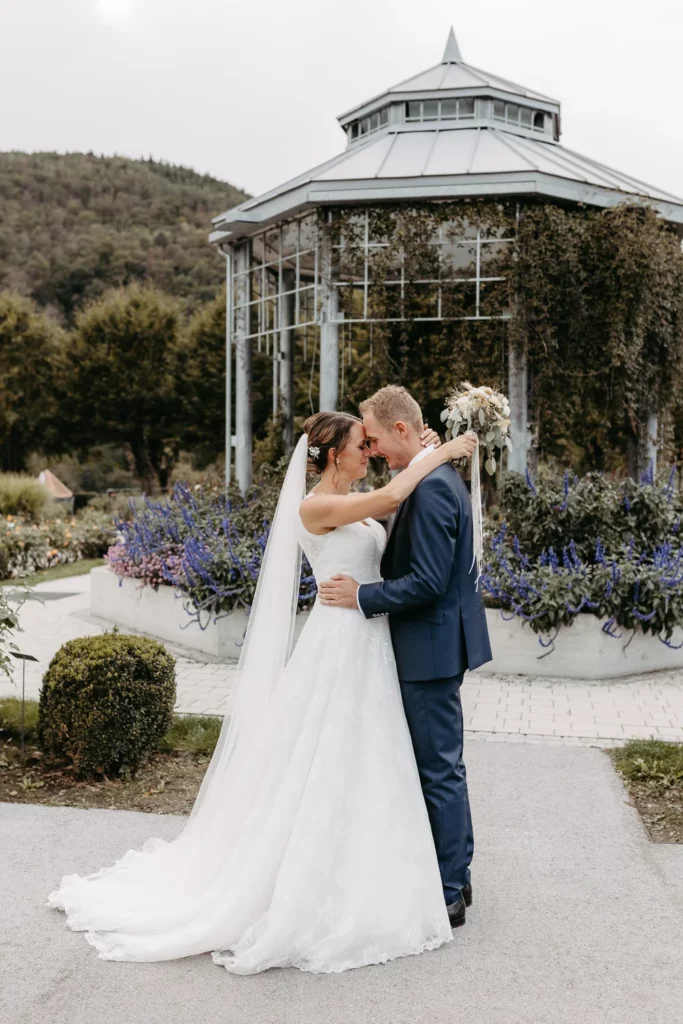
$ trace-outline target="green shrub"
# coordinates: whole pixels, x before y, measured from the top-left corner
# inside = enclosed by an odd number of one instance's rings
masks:
[[[673,476],[665,486],[655,485],[648,474],[639,485],[628,479],[620,484],[593,473],[582,479],[537,482],[511,473],[502,490],[500,529],[489,531],[482,580],[486,603],[527,622],[538,635],[541,647],[550,648],[559,628],[572,625],[578,615],[591,613],[603,622],[603,633],[619,641],[626,630],[654,635],[671,648],[682,644],[672,641],[675,629],[683,627],[683,505],[673,486]]]
[[[14,739],[20,738],[21,728],[22,700],[18,697],[0,698],[0,737],[6,737]],[[38,702],[27,699],[24,703],[24,717],[25,737],[27,742],[35,741],[37,733],[38,711]]]
[[[108,515],[111,521],[117,519],[126,521],[131,519],[135,513],[136,509],[144,507],[144,496],[140,493],[122,493],[116,492],[111,495],[105,494],[96,494],[89,499],[85,507],[89,513],[96,512]],[[84,515],[84,510],[79,514]]]
[[[501,489],[498,516],[506,521],[511,536],[516,536],[524,553],[533,559],[551,548],[560,553],[573,542],[581,558],[593,558],[598,538],[607,553],[617,552],[632,539],[637,551],[651,550],[669,541],[678,533],[683,511],[683,504],[671,481],[662,487],[645,480],[637,483],[631,480],[616,481],[596,473],[590,473],[580,479],[565,473],[565,478],[534,482],[517,474],[508,474]]]
[[[49,492],[34,478],[25,474],[17,473],[0,473],[0,516],[10,516],[22,515],[34,521],[38,521],[44,513],[47,506],[51,501]]]
[[[54,756],[70,758],[80,775],[113,774],[128,775],[143,765],[157,748],[172,724],[176,691],[175,678],[175,660],[159,642],[145,637],[108,633],[101,636],[82,638],[66,642],[53,658],[44,677],[39,703],[38,737],[41,750]]]
[[[59,517],[36,523],[20,516],[7,516],[4,520],[0,517],[0,579],[24,577],[58,565],[66,565],[85,559],[102,558],[116,537],[116,529],[111,514],[94,509],[86,508],[76,516]]]

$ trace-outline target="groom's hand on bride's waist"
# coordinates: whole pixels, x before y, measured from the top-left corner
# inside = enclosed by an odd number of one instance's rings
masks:
[[[328,580],[322,581],[319,585],[319,595],[320,603],[324,605],[358,609],[357,596],[359,585],[353,578],[342,574],[336,574]]]

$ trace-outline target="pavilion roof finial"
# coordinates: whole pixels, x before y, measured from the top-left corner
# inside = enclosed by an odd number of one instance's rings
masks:
[[[462,63],[463,61],[462,55],[456,39],[453,27],[451,27],[446,46],[442,60],[442,64],[453,63]]]

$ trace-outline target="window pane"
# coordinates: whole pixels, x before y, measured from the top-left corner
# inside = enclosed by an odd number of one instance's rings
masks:
[[[474,117],[474,98],[463,98],[459,100],[459,117],[463,118]]]
[[[451,118],[455,118],[457,114],[457,101],[454,99],[449,99],[441,101],[441,117],[445,119]]]
[[[277,311],[277,300],[273,299],[270,299],[265,302],[264,330],[274,330],[278,328]]]
[[[532,111],[528,108],[521,108],[521,115],[520,119],[523,126],[530,127],[531,125]]]
[[[317,240],[317,222],[315,216],[308,216],[300,219],[300,230],[299,245],[300,251],[310,250],[314,248]]]
[[[509,242],[482,242],[480,249],[480,276],[484,278],[504,276],[509,272],[513,250]]]
[[[407,103],[407,119],[415,119],[420,120],[422,115],[421,110],[422,105],[420,101],[412,101]]]
[[[388,122],[388,108],[386,107],[380,111],[379,118],[380,122],[380,126],[385,126]]]
[[[480,316],[485,316],[500,317],[508,313],[510,305],[509,287],[507,281],[490,281],[492,282],[480,281],[480,303],[479,312]]]
[[[376,112],[371,115],[371,124],[370,126],[372,131],[378,130],[380,122],[379,117],[379,112]]]
[[[506,109],[506,120],[510,122],[517,123],[519,118],[519,107],[515,104],[507,104]]]
[[[448,277],[457,278],[474,276],[476,268],[476,246],[471,244],[454,242],[449,241],[442,246],[443,275]]]
[[[251,268],[259,266],[264,262],[264,240],[262,235],[257,235],[252,239],[251,254]]]
[[[351,128],[351,135],[352,139],[358,138],[359,132],[359,124],[357,121],[352,123]]]
[[[364,286],[340,285],[336,287],[338,291],[339,312],[344,314],[344,319],[359,319],[363,318],[364,312]]]
[[[505,118],[505,106],[504,102],[498,100],[494,100],[494,118],[502,120],[506,119]]]
[[[438,116],[438,101],[434,100],[427,100],[423,102],[423,120],[435,120]]]
[[[535,129],[540,130],[544,130],[545,126],[545,121],[543,112],[536,112],[534,115],[533,125]]]
[[[472,282],[444,283],[441,288],[442,317],[451,318],[472,317],[476,315],[476,284]]]
[[[298,248],[299,234],[299,221],[290,221],[283,224],[282,231],[282,244],[284,256],[290,256],[294,254]]]
[[[406,315],[410,318],[434,318],[438,316],[438,288],[435,284],[422,282],[412,282],[406,285],[405,294],[406,301],[405,306]]]
[[[379,301],[376,301],[374,295],[371,309],[376,309],[379,316],[385,315],[387,319],[401,319],[404,314],[404,303],[401,297],[401,289],[400,284],[388,284],[383,290],[383,298],[381,289],[378,295]],[[382,315],[382,306],[384,305],[385,313]]]

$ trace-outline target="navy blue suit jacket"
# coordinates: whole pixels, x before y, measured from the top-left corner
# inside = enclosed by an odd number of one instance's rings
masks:
[[[359,604],[366,618],[388,613],[399,678],[405,681],[420,681],[450,677],[488,662],[492,657],[482,596],[475,589],[477,566],[470,573],[473,557],[473,537],[471,503],[466,487],[457,469],[447,463],[426,476],[399,509],[381,563],[383,582],[360,585],[358,596]]]

